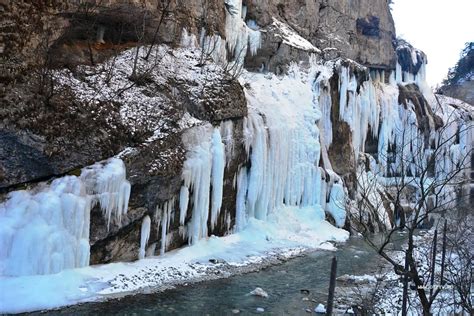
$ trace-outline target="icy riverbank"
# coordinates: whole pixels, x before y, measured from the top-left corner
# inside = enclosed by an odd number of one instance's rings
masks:
[[[312,207],[302,208],[287,207],[274,214],[271,214],[266,222],[254,219],[250,220],[246,228],[238,233],[220,238],[214,237],[203,239],[192,246],[167,253],[163,256],[148,258],[131,263],[115,263],[61,271],[59,274],[0,278],[0,313],[15,313],[55,308],[85,302],[102,300],[112,297],[146,291],[159,291],[180,284],[224,277],[244,272],[255,271],[264,266],[299,255],[309,249],[334,249],[333,245],[327,241],[344,242],[349,236],[348,232],[334,227],[324,220],[324,216]]]

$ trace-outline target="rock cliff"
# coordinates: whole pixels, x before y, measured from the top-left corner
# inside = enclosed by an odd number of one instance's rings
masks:
[[[395,31],[387,0],[253,1],[228,0],[154,1],[0,1],[3,24],[0,29],[2,70],[0,92],[0,188],[4,194],[22,189],[37,190],[64,176],[83,177],[84,167],[111,157],[123,159],[131,191],[127,213],[109,223],[99,202],[90,213],[90,264],[136,260],[141,249],[154,256],[212,234],[225,235],[242,226],[246,212],[262,220],[280,203],[296,206],[318,205],[337,226],[345,226],[344,193],[356,198],[358,158],[366,152],[374,155],[383,168],[389,169],[383,158],[400,136],[391,121],[401,124],[414,123],[413,133],[425,133],[428,142],[443,122],[432,110],[419,84],[422,80],[426,56],[405,43],[395,41]],[[151,220],[148,243],[141,246],[142,224]],[[383,230],[384,220],[376,218],[373,225]],[[386,197],[386,213],[393,212]],[[294,104],[300,97],[306,104]],[[200,167],[189,167],[190,160]],[[279,93],[270,93],[275,86]]]

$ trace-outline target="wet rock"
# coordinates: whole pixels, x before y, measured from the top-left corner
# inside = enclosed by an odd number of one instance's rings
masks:
[[[258,313],[262,313],[266,310],[264,308],[258,307],[257,309],[256,307],[256,312]]]
[[[261,288],[259,287],[256,288],[248,294],[255,296],[266,298],[268,298],[268,293]]]

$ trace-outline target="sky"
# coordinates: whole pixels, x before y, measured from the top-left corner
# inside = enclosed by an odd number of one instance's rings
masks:
[[[458,60],[465,43],[469,41],[474,41],[474,0],[393,0],[392,9],[392,14],[395,21],[397,36],[405,39],[417,48],[425,52],[428,56],[427,75],[427,81],[430,86],[434,86],[442,81],[446,77],[449,68],[454,66]]]

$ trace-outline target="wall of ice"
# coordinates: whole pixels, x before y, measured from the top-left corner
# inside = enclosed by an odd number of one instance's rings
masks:
[[[14,276],[57,273],[65,269],[87,266],[89,262],[90,251],[89,242],[90,213],[93,205],[98,203],[109,223],[112,219],[119,221],[127,211],[130,192],[130,185],[125,176],[125,167],[122,161],[118,159],[111,159],[103,163],[99,163],[83,169],[80,176],[67,176],[53,180],[50,184],[43,183],[31,190],[15,191],[9,194],[5,202],[0,204],[0,276]]]
[[[319,104],[319,81],[314,81],[317,72],[323,71],[327,72],[327,68],[314,64],[310,70],[303,70],[297,65],[291,66],[291,75],[283,77],[262,74],[246,73],[241,77],[247,84],[245,90],[248,102],[249,112],[243,123],[244,146],[246,151],[248,163],[241,166],[234,176],[236,195],[236,214],[234,232],[243,229],[250,218],[266,221],[271,214],[287,206],[310,207],[323,218],[325,210],[334,217],[337,226],[343,226],[345,222],[345,191],[341,179],[333,172],[320,167],[321,152],[320,135],[318,123],[322,116]],[[236,142],[233,138],[232,132],[233,126],[231,121],[225,121],[216,127],[206,124],[188,130],[183,136],[183,143],[188,151],[182,174],[182,184],[177,205],[179,209],[180,233],[191,244],[209,236],[209,228],[213,229],[221,211],[225,170],[232,156],[233,147]],[[173,217],[174,208],[163,207],[157,210],[157,215],[161,224],[161,253],[165,252],[169,234],[169,222]]]

